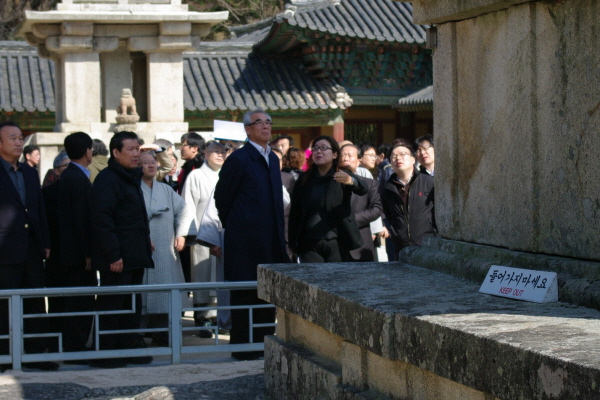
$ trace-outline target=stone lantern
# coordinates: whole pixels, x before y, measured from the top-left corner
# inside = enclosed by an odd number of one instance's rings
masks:
[[[139,121],[136,125],[137,133],[147,141],[153,141],[157,136],[173,140],[189,129],[184,119],[183,68],[183,52],[196,49],[202,36],[209,33],[210,27],[227,19],[228,12],[201,13],[188,11],[188,7],[177,0],[60,0],[55,10],[43,12],[27,11],[19,33],[32,45],[37,47],[40,56],[51,58],[55,64],[55,78],[56,122],[54,131],[63,135],[43,134],[31,143],[62,145],[64,134],[76,131],[83,131],[108,143],[116,126],[117,109],[124,88],[130,88],[136,101]]]

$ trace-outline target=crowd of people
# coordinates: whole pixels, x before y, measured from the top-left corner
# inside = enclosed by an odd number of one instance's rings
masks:
[[[400,249],[421,244],[423,238],[436,235],[434,212],[434,140],[427,135],[412,143],[402,138],[377,147],[368,143],[336,142],[331,136],[318,136],[306,150],[296,147],[292,136],[281,135],[272,141],[272,119],[263,109],[247,112],[242,120],[249,140],[245,143],[207,141],[195,131],[181,136],[181,169],[173,143],[163,139],[147,144],[133,132],[118,132],[111,138],[109,146],[81,131],[65,136],[63,151],[58,155],[40,187],[39,171],[40,148],[26,145],[20,128],[12,122],[0,123],[0,241],[1,262],[0,289],[132,285],[171,283],[257,280],[257,264],[300,262],[309,263],[378,261],[378,249],[384,241],[389,261],[396,260]],[[168,324],[169,294],[156,292],[142,295],[116,294],[88,295],[48,298],[47,313],[133,310],[133,313],[102,313],[99,322],[99,331],[112,331],[163,328],[150,334],[153,346],[169,346]],[[195,306],[194,320],[201,338],[211,338],[218,330],[230,332],[230,343],[262,342],[275,328],[257,327],[250,336],[248,310],[240,309],[212,311],[213,306],[244,306],[264,303],[253,290],[181,292],[182,306]],[[25,350],[28,354],[49,351],[86,351],[93,344],[92,316],[26,319],[25,333],[62,332],[62,349],[55,338],[26,339]],[[148,344],[138,333],[113,333],[100,335],[100,350],[144,348]],[[151,363],[152,356],[70,361],[105,368]],[[275,322],[274,308],[257,308],[252,314],[255,325]],[[24,299],[24,313],[44,314],[47,308],[42,298]],[[7,300],[0,300],[0,334],[7,334],[9,325]],[[234,359],[249,360],[263,356],[260,352],[233,352]],[[57,363],[39,361],[25,366],[47,370],[59,368]],[[8,354],[8,340],[0,340],[0,354]]]

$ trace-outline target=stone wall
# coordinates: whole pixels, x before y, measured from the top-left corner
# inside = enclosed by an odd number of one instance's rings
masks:
[[[600,55],[597,51],[600,26],[600,3],[592,0],[520,2],[510,1],[472,0],[463,2],[415,0],[414,5],[415,23],[437,22],[438,42],[433,54],[435,103],[434,118],[436,137],[436,215],[441,237],[534,252],[596,260],[600,259],[600,140]],[[454,18],[463,20],[445,22]]]

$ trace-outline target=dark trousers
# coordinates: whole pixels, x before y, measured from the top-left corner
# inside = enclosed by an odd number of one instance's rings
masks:
[[[68,276],[60,266],[55,261],[51,263],[52,255],[50,259],[45,261],[45,279],[46,287],[50,288],[55,287],[65,287],[68,280]],[[48,308],[48,314],[65,312],[66,308],[66,297],[62,296],[49,296],[47,300]],[[48,317],[48,331],[52,333],[63,333],[63,344],[64,342],[64,321],[65,317]],[[53,337],[48,339],[49,352],[59,352],[58,346],[59,342],[57,338]]]
[[[35,244],[35,240],[31,237],[28,249],[27,256],[24,262],[17,264],[6,264],[0,265],[0,289],[15,289],[44,288],[45,284],[44,267],[42,256],[39,250]],[[48,323],[47,318],[28,318],[24,320],[24,334],[43,333],[48,332]],[[38,298],[29,298],[23,299],[23,314],[42,314],[46,313],[45,302],[44,297]],[[26,353],[42,353],[46,351],[48,342],[46,338],[39,338],[35,339],[26,339],[24,345]],[[8,334],[9,330],[9,301],[6,299],[0,299],[0,334]],[[9,354],[9,340],[0,340],[0,354]]]
[[[249,309],[232,309],[231,314],[232,326],[230,332],[230,344],[246,343],[250,343],[249,328]],[[262,304],[269,304],[257,297],[257,290],[231,290],[230,295],[230,304],[233,306]],[[253,310],[253,323],[275,323],[275,308],[262,308]],[[262,328],[254,328],[253,333],[253,343],[264,342],[265,336],[274,334],[275,327],[264,327]]]
[[[105,315],[100,317],[100,330],[114,330],[139,329],[140,327],[142,305],[141,294],[135,294],[135,307],[134,311],[130,313],[111,315]],[[100,280],[101,286],[136,285],[142,284],[143,280],[144,272],[143,268],[132,270],[126,270],[119,273],[108,271],[100,271]],[[96,307],[98,311],[119,310],[132,310],[132,294],[117,295],[101,295],[97,297]],[[100,336],[100,349],[105,350],[134,348],[137,334],[133,333],[127,334],[112,334]]]
[[[349,251],[344,252],[340,250],[337,238],[328,240],[321,240],[313,244],[300,245],[301,250],[298,251],[301,264],[302,263],[317,263],[338,262],[347,261],[349,258]],[[341,254],[344,253],[345,257]]]
[[[63,330],[64,338],[64,351],[81,351],[85,350],[89,337],[93,322],[93,316],[73,316],[64,318],[64,326]],[[95,270],[86,271],[84,266],[74,267],[70,266],[68,269],[67,280],[65,286],[70,287],[92,287],[98,285],[97,277]],[[95,310],[96,302],[94,294],[84,296],[70,296],[65,299],[65,312],[83,312]]]

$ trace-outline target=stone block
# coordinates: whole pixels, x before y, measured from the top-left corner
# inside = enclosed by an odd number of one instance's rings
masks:
[[[148,63],[148,118],[149,122],[184,122],[183,88],[184,84],[183,79],[183,56],[181,52],[166,52],[164,53],[150,53],[147,55]],[[165,96],[164,93],[169,93],[169,96]]]
[[[46,48],[51,51],[62,54],[68,53],[87,52],[92,52],[94,45],[93,36],[53,36],[46,39]]]
[[[141,24],[137,25],[113,24],[94,24],[94,37],[116,36],[120,39],[126,39],[130,37],[144,36],[151,37],[158,36],[159,32],[158,24]]]
[[[192,34],[192,24],[188,22],[160,22],[160,35],[173,35],[184,36]]]
[[[314,353],[319,354],[327,359],[337,363],[341,362],[340,358],[342,353],[343,339],[339,336],[335,335],[319,326],[303,319],[294,314],[279,309],[285,314],[284,323],[286,327],[286,333],[285,340],[292,343],[296,343]]]
[[[341,351],[342,380],[343,384],[362,389],[366,388],[368,382],[367,359],[367,350],[347,341],[343,341]]]
[[[560,303],[538,304],[478,294],[479,283],[473,283],[433,271],[403,264],[377,263],[330,264],[324,265],[295,264],[259,266],[259,296],[288,311],[296,310],[314,323],[352,343],[346,343],[338,364],[354,384],[367,383],[369,389],[407,399],[429,399],[450,398],[480,400],[488,399],[539,398],[597,398],[600,376],[600,311]],[[387,321],[368,317],[368,313],[374,315],[387,314],[392,318],[393,352],[385,352],[365,340],[366,330],[379,333]],[[357,333],[345,329],[344,325],[352,319]],[[328,302],[329,308],[315,308],[311,306]],[[367,356],[359,355],[354,346],[360,346]],[[361,371],[356,370],[359,358]],[[345,358],[351,365],[343,366]],[[347,385],[361,391],[362,387]],[[330,307],[339,308],[333,313]]]
[[[514,5],[533,0],[465,0],[461,1],[449,0],[439,0],[435,1],[421,0],[415,0],[413,3],[413,21],[417,24],[440,24],[452,21],[462,20],[471,18],[505,9]]]
[[[66,21],[61,24],[61,35],[78,36],[92,36],[94,31],[94,25],[92,21]]]
[[[158,37],[150,36],[136,36],[128,39],[127,44],[128,42],[128,47],[129,51],[142,51],[146,52],[155,51],[159,48]]]
[[[192,24],[192,26],[191,35],[196,36],[202,37],[208,35],[210,32],[211,25],[207,24]]]
[[[318,356],[300,347],[285,343],[274,336],[266,336],[265,341],[265,385],[272,398],[280,400],[288,399],[303,400],[337,400],[338,386],[341,382],[341,372],[338,365],[319,358]]]
[[[192,45],[192,39],[190,35],[176,36],[162,36],[162,35],[158,37],[159,48],[162,50],[181,50],[181,51],[194,49]]]
[[[41,38],[45,38],[49,36],[59,36],[61,33],[61,24],[45,24],[41,23],[39,24],[34,24],[32,27],[32,31],[34,35]]]

